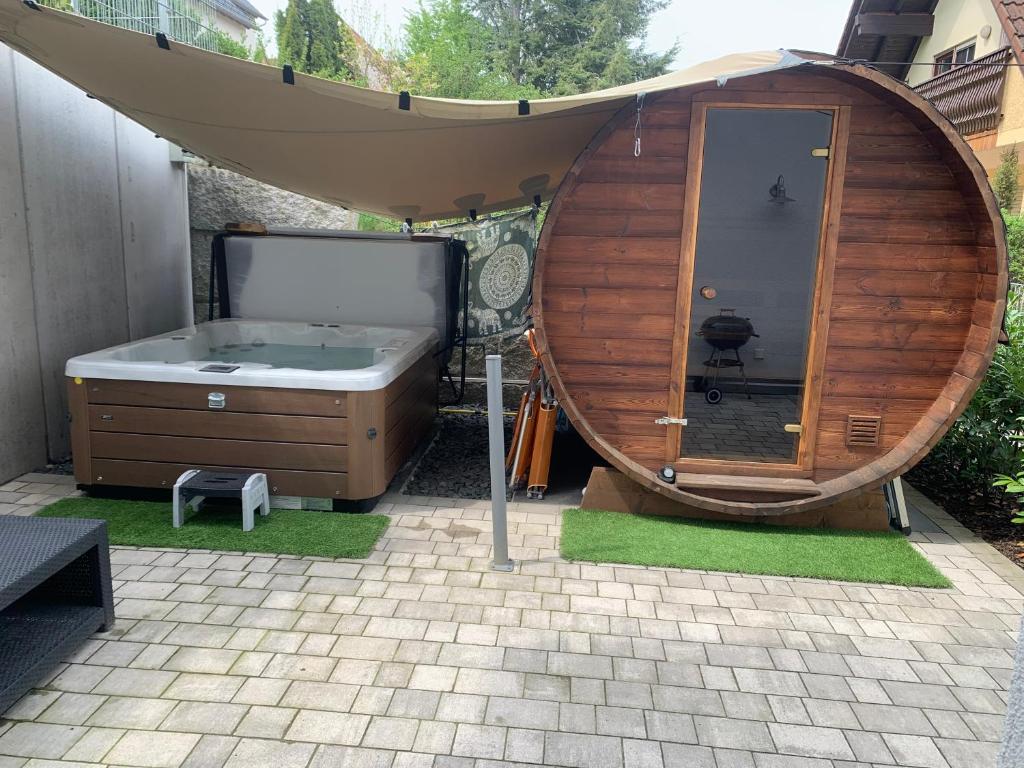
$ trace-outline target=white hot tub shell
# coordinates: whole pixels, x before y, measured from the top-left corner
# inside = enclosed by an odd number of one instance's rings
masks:
[[[437,329],[245,320],[220,320],[72,358],[66,365],[76,479],[82,486],[119,486],[171,488],[177,475],[189,468],[265,471],[274,494],[358,501],[379,496],[420,439],[429,431],[437,403]]]

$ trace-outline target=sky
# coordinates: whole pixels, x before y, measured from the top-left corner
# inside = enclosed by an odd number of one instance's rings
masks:
[[[645,47],[652,52],[665,51],[677,40],[681,45],[673,68],[682,68],[723,55],[745,51],[787,48],[835,52],[851,0],[673,0],[670,5],[653,17]],[[408,10],[417,8],[418,0],[334,0],[339,12],[364,36],[372,40],[384,27],[397,37]],[[267,36],[268,48],[273,42],[273,12],[287,4],[287,0],[251,0],[268,17]],[[364,19],[378,15],[379,22],[367,25]]]

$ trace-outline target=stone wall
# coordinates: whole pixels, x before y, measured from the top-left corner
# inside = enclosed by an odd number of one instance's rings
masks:
[[[229,222],[259,222],[270,228],[279,227],[322,229],[357,229],[358,216],[354,212],[280,189],[229,171],[213,167],[201,161],[188,163],[188,190],[191,236],[191,257],[194,313],[196,322],[207,320],[209,287],[210,250],[213,236]]]

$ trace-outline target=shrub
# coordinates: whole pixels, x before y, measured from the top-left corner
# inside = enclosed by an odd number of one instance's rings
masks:
[[[243,42],[237,40],[221,30],[216,30],[213,32],[215,49],[219,53],[241,59],[248,59],[250,54],[248,49]]]
[[[1009,269],[1011,282],[1020,283],[1024,282],[1024,215],[1011,214],[1004,211],[1003,216],[1006,228],[1006,233],[1009,258]]]
[[[1011,344],[999,346],[989,370],[966,410],[929,456],[929,464],[939,466],[949,479],[967,493],[989,496],[993,482],[1024,472],[1024,454],[1017,437],[1024,419],[1024,313],[1017,309],[1011,295],[1006,316],[1006,327]]]
[[[1015,468],[1012,474],[999,474],[993,483],[993,487],[1001,487],[1004,492],[1014,497],[1017,503],[1017,508],[1010,522],[1018,524],[1024,524],[1024,509],[1022,509],[1020,496],[1024,493],[1024,451],[1020,450],[1024,447],[1024,434],[1018,433],[1010,437],[1019,450],[1015,460]],[[1019,419],[1020,424],[1024,424],[1024,419]]]
[[[371,214],[359,212],[358,219],[357,229],[361,231],[384,232],[397,232],[401,231],[402,222],[396,219],[385,218]]]
[[[1015,146],[1011,146],[1001,154],[1001,161],[994,176],[992,184],[999,206],[1005,210],[1011,210],[1016,204],[1019,190],[1018,171],[1018,157]]]

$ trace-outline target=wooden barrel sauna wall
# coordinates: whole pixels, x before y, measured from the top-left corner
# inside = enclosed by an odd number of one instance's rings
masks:
[[[1008,262],[1001,218],[983,170],[959,135],[931,105],[902,84],[865,67],[818,64],[648,95],[637,126],[637,107],[626,106],[594,138],[560,185],[540,240],[534,286],[534,315],[543,359],[568,417],[592,447],[631,479],[695,508],[740,514],[772,515],[819,507],[879,486],[920,461],[964,409],[991,361],[1004,315]],[[761,156],[742,158],[744,142],[729,138],[729,121],[745,120],[753,126],[796,115],[825,138],[808,152],[820,165],[796,159],[820,180],[799,185],[781,172],[754,186],[766,205],[756,216],[818,216],[802,242],[814,241],[805,275],[785,275],[806,297],[806,324],[795,332],[789,383],[775,397],[794,403],[795,423],[782,426],[798,442],[787,459],[763,460],[686,451],[687,437],[728,415],[742,436],[751,429],[772,382],[754,382],[744,391],[736,368],[712,370],[734,385],[723,395],[716,381],[693,371],[716,353],[698,335],[699,305],[717,294],[713,284],[700,284],[731,251],[715,250],[714,237],[729,239],[732,210],[711,200],[749,199],[742,168]],[[750,373],[759,347],[767,360],[782,343],[764,331],[741,349]],[[786,299],[752,314],[752,329],[780,324]],[[752,238],[759,232],[789,232],[772,223],[751,225]],[[675,469],[670,483],[658,475],[663,466]],[[720,301],[706,306],[728,316]],[[755,268],[759,243],[746,263]],[[718,396],[732,411],[710,404]],[[722,256],[701,260],[702,250]]]

